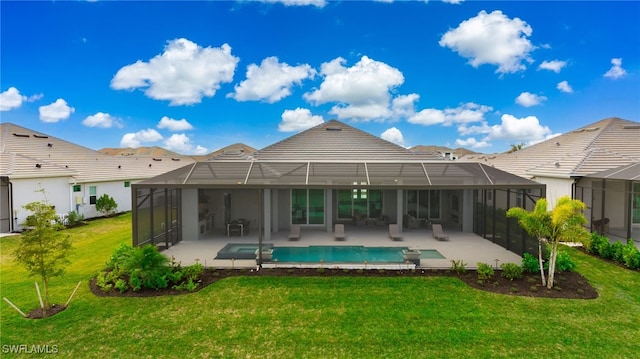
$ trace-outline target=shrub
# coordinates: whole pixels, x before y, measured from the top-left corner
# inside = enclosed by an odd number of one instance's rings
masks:
[[[610,245],[610,249],[611,259],[618,262],[624,262],[623,253],[625,246],[622,242],[615,242]]]
[[[633,269],[640,269],[640,252],[634,243],[632,239],[629,239],[623,249],[622,261],[628,268]]]
[[[561,272],[570,271],[568,272],[573,272],[577,266],[577,264],[570,258],[569,254],[563,251],[561,251],[557,254],[555,266],[556,266],[556,271]]]
[[[458,274],[461,274],[466,273],[466,263],[462,260],[451,260],[451,265],[452,263],[450,270]]]
[[[539,262],[538,258],[537,258],[532,255],[528,253],[524,253],[523,255],[522,262],[522,267],[525,273],[526,272],[531,273],[535,273],[539,272],[540,269]]]
[[[109,291],[114,288],[122,292],[131,288],[134,292],[143,289],[162,289],[171,286],[176,289],[183,289],[192,290],[197,287],[197,283],[204,270],[203,264],[197,263],[190,266],[182,267],[174,262],[169,265],[169,258],[159,252],[154,245],[146,245],[142,247],[133,247],[126,245],[122,245],[114,251],[104,270],[99,273],[96,279],[96,284],[105,291]]]
[[[79,225],[83,223],[84,219],[84,215],[78,213],[74,211],[72,211],[67,214],[68,222],[67,226],[70,227],[74,227]]]
[[[601,257],[607,259],[611,259],[612,255],[611,245],[608,238],[594,232],[592,233],[592,237],[590,249],[590,252],[597,254]]]
[[[523,268],[515,263],[504,263],[500,265],[500,266],[502,270],[502,276],[507,279],[512,280],[522,278],[523,272]]]
[[[488,264],[479,262],[478,264],[477,262],[477,274],[479,279],[484,280],[492,278],[494,275],[494,270],[492,266]]]
[[[102,196],[97,199],[95,205],[97,210],[107,216],[114,214],[117,208],[117,202],[112,197],[107,194],[103,194]]]

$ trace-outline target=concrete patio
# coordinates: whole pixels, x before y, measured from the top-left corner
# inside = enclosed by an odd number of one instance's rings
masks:
[[[403,241],[392,241],[388,236],[388,226],[345,226],[346,241],[335,241],[332,233],[322,229],[302,228],[300,241],[288,241],[288,231],[284,232],[272,233],[270,240],[263,241],[264,244],[270,244],[276,247],[301,247],[322,245],[337,246],[399,247],[424,250],[429,249],[436,250],[446,258],[442,259],[421,259],[418,267],[438,269],[451,268],[451,260],[463,260],[469,269],[476,268],[479,261],[493,266],[508,262],[521,264],[520,256],[475,234],[445,229],[450,241],[438,241],[432,238],[432,230],[424,228],[406,230],[402,233]],[[243,237],[235,236],[227,237],[225,232],[221,230],[200,240],[184,240],[162,252],[187,266],[198,261],[207,267],[224,268],[252,268],[256,266],[256,259],[214,259],[219,251],[228,244],[258,244],[258,238],[255,230]],[[323,263],[326,268],[373,268],[404,269],[409,268],[404,264],[388,264],[380,266],[362,263]],[[320,264],[302,263],[272,263],[264,263],[265,267],[273,266],[284,267],[318,267]]]

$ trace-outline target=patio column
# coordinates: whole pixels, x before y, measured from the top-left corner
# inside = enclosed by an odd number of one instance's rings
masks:
[[[333,231],[333,219],[332,208],[333,210],[332,190],[330,189],[325,189],[325,214],[326,228],[328,233],[334,232]]]
[[[403,190],[398,188],[397,193],[397,211],[396,215],[398,227],[400,232],[404,231],[403,230],[403,211],[404,213],[403,207],[404,201],[403,194]]]
[[[198,215],[198,190],[191,188],[184,188],[182,191],[182,201],[181,205],[182,209],[182,236],[183,240],[199,240]]]
[[[271,207],[271,189],[263,189],[263,220],[264,240],[271,240],[271,212],[272,214]]]
[[[279,190],[277,189],[272,189],[271,192],[272,193],[271,198],[271,215],[272,227],[272,231],[276,233],[280,231],[279,226],[279,219],[278,202]]]

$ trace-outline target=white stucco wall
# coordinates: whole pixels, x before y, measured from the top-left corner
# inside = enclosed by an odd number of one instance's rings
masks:
[[[574,182],[574,180],[570,178],[558,178],[537,176],[532,179],[537,182],[542,183],[546,185],[546,197],[548,204],[549,209],[552,209],[555,205],[557,199],[563,196],[572,196],[572,185]]]
[[[76,184],[80,186],[80,192],[73,192],[73,184],[68,184],[68,189],[67,191],[70,195],[68,200],[71,205],[71,209],[81,214],[86,218],[92,218],[102,216],[101,212],[97,211],[94,204],[90,204],[90,186],[96,186],[96,199],[106,194],[114,198],[117,205],[116,212],[125,212],[131,210],[131,187],[124,187],[124,181],[110,181],[112,182],[80,183]]]
[[[70,190],[68,177],[55,177],[53,178],[21,179],[11,179],[13,194],[13,212],[14,230],[19,231],[22,229],[22,224],[30,213],[22,207],[29,203],[42,201],[46,198],[47,202],[54,206],[57,213],[67,213],[72,210],[68,194]],[[45,197],[41,192],[36,191],[42,188],[45,190]]]

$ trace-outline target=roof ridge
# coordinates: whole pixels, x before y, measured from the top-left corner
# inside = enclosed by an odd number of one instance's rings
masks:
[[[602,120],[587,126],[583,127],[585,130],[592,127],[597,124],[602,123],[606,121],[606,124],[603,129],[601,129],[597,135],[589,142],[585,148],[585,150],[589,150],[602,136],[611,126],[614,119],[615,118],[608,118],[603,120]]]

